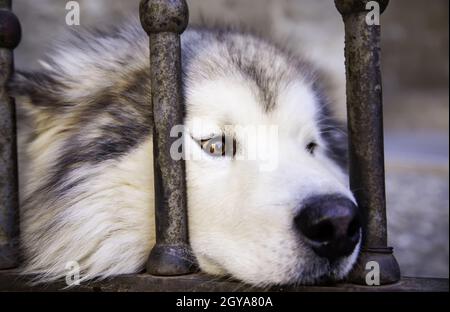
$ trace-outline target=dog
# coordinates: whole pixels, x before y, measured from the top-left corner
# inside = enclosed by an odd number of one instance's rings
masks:
[[[255,286],[317,283],[324,280],[344,279],[356,261],[361,243],[360,213],[347,181],[346,168],[346,137],[339,123],[334,119],[319,78],[310,64],[299,57],[255,35],[235,30],[220,28],[189,27],[181,36],[183,91],[185,103],[184,137],[188,207],[188,226],[190,245],[201,270],[212,275],[229,276]],[[152,114],[148,38],[136,20],[111,32],[82,31],[74,34],[41,63],[43,69],[33,72],[17,71],[8,84],[9,93],[15,97],[19,111],[26,116],[28,128],[19,132],[19,141],[26,160],[20,161],[21,205],[20,245],[23,264],[20,272],[32,275],[36,283],[48,283],[67,276],[67,263],[77,262],[82,281],[142,271],[155,240],[153,167]],[[249,142],[257,138],[258,146],[270,159],[249,156]],[[243,131],[252,127],[275,131]]]

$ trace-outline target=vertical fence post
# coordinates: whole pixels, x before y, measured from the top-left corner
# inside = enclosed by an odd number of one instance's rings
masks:
[[[369,11],[366,7],[368,0],[335,0],[336,7],[343,16],[345,27],[345,50],[347,85],[347,106],[349,139],[350,177],[350,186],[362,211],[365,220],[362,251],[358,262],[349,279],[357,284],[366,284],[366,274],[375,267],[365,267],[371,260],[379,264],[380,274],[380,284],[386,284],[397,282],[400,278],[400,270],[397,262],[394,257],[392,248],[387,246],[387,233],[384,160],[383,125],[382,102],[382,89],[380,63],[380,26],[366,21]],[[370,3],[379,6],[379,15],[383,12],[387,6],[389,0],[381,0]]]
[[[17,18],[11,11],[11,0],[0,0],[0,269],[14,268],[17,264],[18,220],[18,189],[17,166],[16,133],[15,105],[13,99],[6,93],[5,84],[13,72],[13,49],[18,45],[21,35],[21,31],[19,22]]]
[[[186,274],[196,270],[195,260],[188,243],[186,185],[184,160],[174,160],[170,154],[171,145],[177,138],[170,137],[170,131],[173,126],[183,124],[184,108],[181,87],[181,50],[180,35],[188,25],[188,8],[185,0],[143,0],[140,4],[140,18],[143,28],[149,35],[150,49],[151,94],[153,109],[153,134],[155,189],[156,242],[151,252],[147,264],[147,272],[156,275],[175,275]]]

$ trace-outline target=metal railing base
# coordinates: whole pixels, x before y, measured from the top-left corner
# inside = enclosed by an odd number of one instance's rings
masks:
[[[186,244],[184,245],[156,245],[151,252],[147,262],[147,273],[160,276],[168,276],[188,274],[196,271],[197,267],[195,259],[193,256],[189,246]]]
[[[379,281],[380,285],[386,285],[398,282],[401,278],[400,268],[398,263],[393,254],[393,247],[386,247],[384,248],[374,248],[363,250],[360,255],[358,261],[348,279],[351,282],[358,285],[367,285],[367,279],[372,277],[371,270],[376,270],[375,274],[379,274]]]

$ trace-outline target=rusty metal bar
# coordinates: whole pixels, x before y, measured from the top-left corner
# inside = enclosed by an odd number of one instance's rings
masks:
[[[382,96],[382,88],[380,64],[380,25],[365,22],[369,12],[366,8],[367,0],[335,0],[336,7],[343,16],[345,27],[345,50],[347,85],[347,103],[350,169],[350,186],[362,211],[365,221],[362,252],[357,265],[350,277],[353,283],[366,284],[367,269],[366,264],[371,261],[377,262],[380,269],[380,284],[387,284],[399,281],[400,277],[400,270],[397,262],[394,257],[392,248],[387,246],[387,234],[384,159]],[[379,6],[380,15],[388,5],[388,0],[376,1]]]
[[[12,0],[0,0],[0,269],[14,268],[17,264],[18,236],[19,229],[18,222],[18,187],[17,164],[16,127],[15,109],[14,100],[6,93],[5,86],[6,83],[13,72],[13,49],[20,43],[21,31],[20,24],[16,16],[11,12]]]
[[[170,137],[170,131],[173,126],[183,124],[184,112],[181,84],[181,50],[180,35],[188,25],[188,8],[185,0],[143,0],[140,4],[140,17],[143,28],[149,35],[150,45],[151,96],[153,107],[153,135],[154,157],[156,232],[156,244],[151,251],[147,264],[147,272],[156,275],[176,275],[185,274],[195,271],[197,267],[188,242],[187,219],[187,204],[185,170],[184,160],[174,160],[170,154],[170,147],[177,138]]]

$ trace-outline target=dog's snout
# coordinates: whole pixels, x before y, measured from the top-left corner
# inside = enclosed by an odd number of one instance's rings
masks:
[[[350,200],[341,196],[335,195],[328,195],[324,196],[315,196],[305,201],[299,214],[295,217],[294,222],[296,227],[317,254],[332,261],[338,258],[350,255],[353,251],[360,238],[361,221],[357,206]]]

